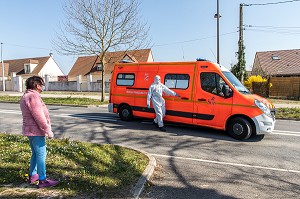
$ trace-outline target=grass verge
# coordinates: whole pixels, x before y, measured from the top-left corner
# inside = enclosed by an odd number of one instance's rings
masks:
[[[46,97],[48,98],[43,98],[44,103],[46,104],[50,104],[67,105],[76,105],[78,106],[83,105],[81,106],[96,105],[94,106],[100,105],[107,104],[107,102],[101,102],[100,100],[88,98],[75,98],[71,97],[61,98]],[[13,96],[3,95],[5,96],[0,96],[0,102],[10,102],[19,103],[20,97],[18,96]]]
[[[100,96],[101,94],[101,92],[88,92],[72,91],[43,91],[43,94],[55,94],[70,95],[93,95],[98,96],[96,95]],[[104,94],[108,95],[107,93]]]
[[[50,196],[53,198],[69,198],[73,197],[80,198],[104,198],[129,197],[129,191],[133,185],[141,175],[147,165],[149,160],[145,155],[130,149],[115,145],[104,145],[73,141],[66,139],[61,140],[55,139],[51,140],[47,140],[47,175],[51,178],[60,180],[60,183],[55,187],[44,189],[36,189],[36,185],[28,185],[26,181],[28,177],[29,163],[31,153],[27,137],[7,134],[0,134],[0,198],[36,198]]]
[[[277,109],[276,110],[276,118],[279,119],[287,119],[300,120],[300,108],[279,108]]]
[[[269,100],[274,104],[289,104],[296,105],[300,105],[300,100],[290,100],[278,99],[270,98],[267,100]]]

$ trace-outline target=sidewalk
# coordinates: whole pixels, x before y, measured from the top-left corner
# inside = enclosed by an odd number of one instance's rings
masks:
[[[58,98],[65,98],[69,97],[74,98],[88,98],[101,100],[101,93],[93,94],[87,93],[89,94],[83,93],[85,94],[80,94],[80,91],[79,94],[74,94],[70,92],[70,93],[63,94],[59,93],[55,94],[54,93],[52,94],[42,93],[41,96],[45,98],[49,97]],[[5,91],[0,91],[0,96],[8,95],[9,96],[22,96],[23,94],[23,92]],[[105,99],[108,100],[109,97],[106,93]],[[55,92],[54,90],[53,92]]]

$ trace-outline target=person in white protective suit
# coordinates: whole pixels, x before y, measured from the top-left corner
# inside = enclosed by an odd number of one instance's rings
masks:
[[[175,92],[171,90],[163,84],[161,83],[161,79],[159,75],[156,75],[154,79],[154,81],[149,88],[147,98],[147,107],[149,110],[150,106],[150,98],[152,102],[152,104],[156,114],[156,118],[154,120],[154,124],[158,125],[159,129],[162,131],[166,131],[165,127],[164,129],[163,119],[165,115],[166,111],[165,105],[165,101],[163,97],[162,96],[163,93],[167,95],[175,96],[179,97],[179,95]]]

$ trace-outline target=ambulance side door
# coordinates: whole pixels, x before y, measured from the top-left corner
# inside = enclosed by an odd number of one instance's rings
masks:
[[[163,96],[165,100],[166,104],[166,113],[165,120],[182,123],[192,124],[193,103],[192,99],[193,81],[193,76],[195,64],[191,63],[183,63],[175,65],[169,65],[161,66],[159,71],[163,83],[170,89],[177,93],[181,97],[169,96]]]
[[[194,123],[201,125],[208,126],[216,128],[224,128],[226,120],[230,115],[232,110],[232,97],[225,98],[223,93],[222,88],[227,85],[223,77],[215,71],[203,71],[198,73],[199,74],[198,79],[199,80],[196,86],[195,105],[195,116]]]

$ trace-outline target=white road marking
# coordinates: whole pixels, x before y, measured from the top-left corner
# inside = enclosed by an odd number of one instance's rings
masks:
[[[114,119],[111,117],[106,117],[90,116],[86,115],[86,116],[81,115],[67,114],[62,114],[58,115],[52,115],[49,117],[56,117],[71,118],[84,119],[88,119],[100,121],[113,121],[115,122],[119,120]]]
[[[291,131],[277,130],[273,130],[273,132],[280,132],[289,133],[296,134],[300,134],[300,132],[295,131]]]
[[[50,115],[50,117],[57,117],[70,118],[85,119],[89,119],[99,121],[112,121],[114,122],[119,121],[113,117],[104,117],[89,115],[77,114],[59,114],[57,115]],[[20,115],[22,114],[21,111],[11,110],[0,110],[0,113],[16,114]]]
[[[300,171],[297,170],[283,169],[271,167],[267,167],[261,166],[251,165],[235,163],[226,162],[210,160],[200,159],[193,158],[189,158],[173,156],[157,154],[150,154],[153,156],[167,158],[171,158],[185,160],[195,161],[209,163],[213,164],[226,165],[241,167],[245,167],[258,169],[262,169],[276,171],[286,172],[293,173],[299,173],[300,175]]]
[[[298,137],[299,136],[300,138],[300,132],[292,131],[277,130],[273,130],[272,134],[281,135],[294,136]]]

